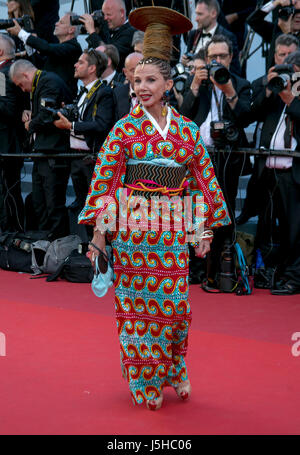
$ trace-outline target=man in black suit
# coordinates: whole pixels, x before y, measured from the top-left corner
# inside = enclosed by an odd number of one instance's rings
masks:
[[[105,21],[103,26],[97,32],[92,15],[86,14],[82,15],[82,20],[89,36],[85,39],[88,43],[89,47],[96,48],[103,42],[106,44],[112,44],[116,46],[119,52],[120,60],[117,71],[121,72],[123,68],[126,56],[133,51],[132,44],[132,38],[135,30],[129,23],[126,18],[126,7],[123,0],[105,0],[102,6],[102,10]]]
[[[101,81],[101,76],[106,67],[108,59],[106,55],[102,52],[91,49],[83,52],[75,66],[75,78],[83,81],[83,89],[78,100],[79,119],[73,122],[69,120],[59,112],[60,119],[53,123],[58,129],[70,131],[70,148],[72,153],[86,153],[86,158],[72,159],[71,164],[71,176],[76,197],[75,204],[71,206],[74,211],[81,211],[84,205],[92,176],[97,155],[103,143],[113,124],[113,101],[111,88]]]
[[[235,204],[239,180],[245,161],[242,155],[233,153],[221,153],[218,149],[228,145],[232,147],[240,146],[245,147],[248,143],[243,128],[248,126],[250,109],[250,83],[234,74],[229,73],[230,77],[227,83],[221,84],[217,83],[213,77],[208,75],[207,67],[200,67],[196,70],[190,87],[184,95],[180,109],[181,113],[195,121],[199,126],[204,143],[208,146],[215,146],[217,150],[211,156],[217,177],[225,197],[232,219],[235,213]],[[232,48],[231,43],[225,36],[215,35],[207,45],[205,50],[206,61],[209,65],[214,60],[221,64],[228,70],[232,59]],[[212,244],[209,279],[214,281],[219,270],[220,260],[220,255],[226,240],[233,244],[233,226],[219,229]],[[213,122],[228,121],[237,135],[232,142],[222,139],[221,144],[212,130]]]
[[[189,32],[187,39],[187,45],[186,54],[184,54],[182,58],[182,63],[187,66],[190,62],[191,58],[187,54],[195,54],[199,52],[199,50],[203,49],[213,36],[222,34],[232,41],[232,57],[230,67],[231,72],[241,76],[241,69],[239,61],[239,52],[235,35],[224,28],[217,22],[220,11],[220,7],[217,0],[198,0],[195,11],[198,28]]]
[[[256,33],[262,37],[265,42],[270,44],[266,64],[268,70],[274,63],[275,42],[277,37],[283,33],[286,34],[292,34],[299,38],[300,36],[300,0],[273,0],[275,1],[270,1],[261,7],[256,9],[246,20],[249,25]],[[279,11],[292,5],[296,11],[285,18],[278,16]],[[271,22],[266,19],[270,12],[274,13],[274,20]]]
[[[24,100],[22,91],[15,86],[10,80],[8,75],[10,67],[15,57],[15,42],[6,34],[0,33],[0,133],[1,153],[10,154],[20,153],[21,149],[22,135],[24,135],[22,120],[22,107]],[[4,157],[0,159],[0,229],[2,232],[7,231],[11,232],[24,230],[24,205],[21,192],[21,170],[23,163],[23,159],[11,156],[13,158]]]
[[[58,74],[66,83],[70,89],[75,99],[77,92],[77,82],[74,78],[74,66],[82,52],[81,47],[76,37],[78,33],[78,27],[70,25],[70,19],[74,13],[66,13],[55,25],[54,35],[58,38],[59,43],[50,43],[27,32],[14,20],[15,27],[8,29],[9,33],[18,37],[28,46],[39,51],[30,57],[33,63],[40,68]]]
[[[47,155],[69,152],[69,135],[53,126],[53,116],[45,108],[46,102],[58,108],[64,103],[71,103],[70,91],[62,79],[54,73],[38,70],[30,61],[19,59],[10,67],[10,77],[13,83],[26,92],[31,93],[31,111],[23,112],[23,119],[26,129],[33,138],[33,152],[40,153]],[[48,231],[50,240],[68,235],[69,231],[69,223],[67,210],[65,206],[67,184],[69,176],[69,164],[64,158],[50,158],[46,157],[34,159],[32,175],[32,199],[39,230]]]
[[[257,159],[255,159],[255,163],[251,177],[248,182],[247,188],[247,192],[243,207],[240,215],[237,217],[236,222],[239,225],[246,223],[248,219],[257,215],[257,198],[259,197],[260,191],[257,179]],[[275,52],[274,56],[275,64],[279,65],[283,64],[287,56],[298,50],[299,44],[298,40],[294,35],[286,34],[280,34],[275,41]],[[267,76],[262,76],[252,82],[253,100],[262,93],[265,94],[267,80]],[[258,122],[254,134],[254,145],[259,146],[259,138],[261,127],[261,122]],[[251,119],[255,122],[256,118]]]
[[[290,295],[300,292],[300,212],[299,208],[300,198],[300,158],[285,156],[272,156],[258,158],[257,170],[260,187],[260,196],[258,200],[259,219],[257,229],[256,240],[257,248],[268,242],[272,242],[274,235],[274,226],[279,225],[279,255],[273,259],[273,265],[268,259],[270,252],[264,257],[266,265],[277,267],[276,277],[279,278],[271,292],[275,295]],[[300,151],[300,116],[299,83],[292,86],[290,80],[282,91],[276,90],[270,84],[278,74],[275,67],[271,67],[267,76],[267,84],[264,89],[256,92],[253,99],[252,106],[253,115],[262,123],[259,145],[266,149]],[[286,58],[285,62],[293,65],[295,71],[300,72],[300,51],[291,54]]]
[[[138,101],[134,92],[134,72],[136,67],[138,63],[143,57],[143,55],[137,52],[129,54],[126,58],[125,63],[123,71],[126,79],[126,83],[121,84],[117,84],[114,88],[113,92],[115,111],[115,121],[117,121],[121,118],[129,113],[132,108],[134,108]]]

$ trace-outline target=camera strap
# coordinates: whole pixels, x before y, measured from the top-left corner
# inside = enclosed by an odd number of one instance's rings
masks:
[[[84,107],[90,100],[94,94],[103,83],[103,81],[99,79],[98,79],[88,92],[85,97],[84,100],[78,107],[80,114],[80,120],[83,120]],[[93,110],[92,117],[94,118],[96,115],[97,108],[97,104],[95,103]]]
[[[219,100],[214,86],[213,85],[212,90],[213,94],[217,108],[218,112],[218,119],[219,121],[222,120],[223,116],[222,114],[223,96],[224,96],[222,92],[221,95],[220,100]]]
[[[41,70],[37,70],[34,77],[32,84],[32,87],[30,95],[30,99],[32,102],[33,95],[38,85],[42,72]]]

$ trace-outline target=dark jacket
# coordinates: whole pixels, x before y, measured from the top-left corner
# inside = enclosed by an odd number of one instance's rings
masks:
[[[119,52],[120,59],[117,71],[122,71],[126,57],[133,51],[132,45],[131,45],[134,32],[137,31],[127,22],[116,30],[109,30],[106,23],[99,34],[95,33],[90,34],[86,39],[86,40],[90,48],[95,48],[99,46],[102,41],[106,44],[112,44],[116,46]]]
[[[267,70],[274,64],[275,42],[277,37],[283,33],[279,26],[278,27],[277,20],[275,23],[265,20],[268,14],[264,12],[259,9],[257,9],[248,17],[247,22],[252,29],[259,35],[263,38],[264,41],[270,44],[267,57],[266,64]]]
[[[74,131],[75,135],[84,135],[87,144],[92,152],[98,152],[108,133],[113,125],[113,97],[111,88],[103,84],[99,86],[99,87],[91,97],[87,103],[81,121],[74,122]]]
[[[273,93],[267,98],[265,94],[265,85],[264,78],[260,78],[252,82],[253,88],[251,110],[251,116],[259,122],[263,122],[260,139],[260,147],[265,147],[267,150],[270,146],[270,143],[277,126],[285,105],[279,95],[274,95]],[[297,142],[296,150],[300,152],[300,102],[299,98],[295,98],[291,104],[286,108],[286,112],[294,122],[293,134]],[[300,184],[300,158],[293,158],[292,174],[294,181],[298,184]],[[265,166],[266,157],[260,157],[258,163],[258,175],[260,176]]]
[[[59,9],[60,7],[59,0],[30,0],[34,12],[35,18],[35,30],[37,34],[40,38],[44,39],[48,42],[57,42],[57,38],[53,34],[56,22],[59,20]]]
[[[115,121],[117,121],[130,112],[131,106],[131,99],[129,93],[130,85],[128,84],[119,83],[117,84],[116,84],[113,90],[114,107],[115,113]]]
[[[250,101],[251,97],[250,83],[246,80],[239,77],[233,74],[231,74],[232,83],[238,96],[238,100],[234,109],[232,110],[224,98],[223,107],[223,119],[233,122],[240,129],[240,137],[239,146],[247,146],[248,144],[243,128],[249,125],[249,116],[251,109]],[[180,108],[180,112],[184,115],[193,120],[199,127],[206,119],[211,107],[212,85],[210,84],[207,86],[200,86],[197,98],[189,88],[184,97],[183,102]]]
[[[69,149],[69,132],[56,128],[53,124],[53,120],[41,105],[42,100],[46,98],[53,100],[54,104],[57,108],[61,107],[62,103],[69,104],[72,100],[68,88],[62,79],[54,73],[43,71],[42,72],[36,87],[32,95],[32,119],[29,125],[29,134],[36,133],[34,144],[33,151],[37,152],[56,153],[66,153]]]
[[[74,65],[78,60],[82,52],[81,47],[76,38],[61,43],[53,44],[55,43],[50,43],[40,38],[30,35],[27,41],[27,44],[38,51],[41,55],[46,57],[42,66],[43,69],[49,72],[53,72],[59,75],[66,83],[71,91],[74,99],[77,93],[77,80],[74,79]],[[35,65],[38,62],[34,61]]]
[[[220,21],[220,15],[218,18],[218,22],[233,33],[236,37],[239,50],[243,48],[244,41],[246,36],[246,24],[245,22],[247,18],[256,8],[257,0],[243,0],[242,2],[239,0],[218,0],[219,3],[222,9],[222,13],[225,21],[227,25],[222,24]],[[238,19],[229,25],[226,20],[224,16],[235,13],[238,15]]]
[[[1,153],[13,153],[20,152],[20,145],[25,134],[24,127],[22,120],[22,112],[25,107],[25,96],[19,88],[11,82],[8,74],[12,61],[6,61],[4,64],[0,65],[0,78],[5,77],[5,95],[1,93],[0,100],[0,135]]]
[[[223,35],[227,37],[232,43],[233,49],[233,56],[230,68],[232,72],[238,75],[241,75],[241,67],[239,61],[239,52],[235,35],[218,24],[214,35]],[[196,36],[199,32],[199,30],[193,30],[189,32],[187,40],[187,47],[186,52],[194,52],[193,46],[195,47],[194,43]]]

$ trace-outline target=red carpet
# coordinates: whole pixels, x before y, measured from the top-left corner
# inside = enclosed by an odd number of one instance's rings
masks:
[[[88,284],[74,284],[61,281],[47,284],[44,279],[31,280],[27,274],[0,271],[0,332],[6,336],[6,356],[0,356],[0,435],[37,434],[57,435],[61,434],[138,435],[179,435],[274,434],[288,435],[300,433],[300,357],[292,356],[292,334],[300,331],[300,296],[283,297],[271,296],[268,291],[255,290],[253,295],[241,297],[233,295],[203,293],[198,286],[192,286],[190,295],[193,312],[193,320],[187,361],[194,393],[189,403],[179,402],[173,390],[167,388],[165,401],[160,412],[149,412],[144,406],[134,407],[131,402],[126,382],[122,379],[119,364],[119,351],[113,307],[113,290],[103,299],[95,298]]]

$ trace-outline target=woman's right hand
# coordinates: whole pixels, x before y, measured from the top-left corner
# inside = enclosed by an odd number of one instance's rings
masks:
[[[91,244],[93,244],[97,247],[106,255],[106,241],[105,234],[102,234],[98,231],[94,231],[94,235],[92,240],[88,247],[89,250],[86,255],[91,262],[91,263],[94,268],[96,257],[100,254],[98,250]]]

